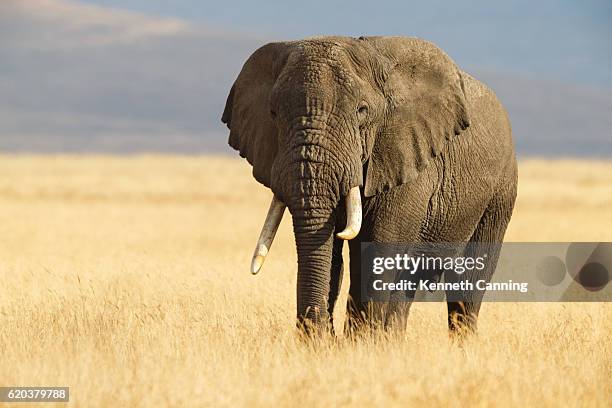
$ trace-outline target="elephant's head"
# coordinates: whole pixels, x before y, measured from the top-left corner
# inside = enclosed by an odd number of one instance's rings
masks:
[[[361,222],[361,186],[365,197],[371,196],[414,179],[443,148],[447,140],[469,126],[461,73],[449,57],[433,44],[414,38],[387,37],[352,38],[330,37],[291,42],[267,44],[256,51],[245,64],[229,94],[222,119],[230,129],[229,144],[252,164],[254,177],[274,192],[274,198],[253,259],[252,273],[259,271],[287,205],[292,215],[298,256],[298,318],[318,323],[325,321],[334,234],[343,239],[352,239],[358,234]]]

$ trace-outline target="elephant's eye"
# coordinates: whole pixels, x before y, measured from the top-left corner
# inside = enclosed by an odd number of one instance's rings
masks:
[[[276,118],[277,114],[275,110],[271,109],[269,113],[270,113],[270,115],[273,119]]]
[[[368,112],[368,107],[366,104],[362,104],[358,107],[357,111],[357,115],[360,117],[361,117],[365,116]]]

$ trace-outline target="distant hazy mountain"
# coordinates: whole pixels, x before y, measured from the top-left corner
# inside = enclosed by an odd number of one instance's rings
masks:
[[[507,109],[511,120],[515,142],[520,154],[554,156],[563,155],[612,157],[612,89],[596,89],[569,84],[543,80],[529,79],[508,75],[475,71],[474,75],[491,87]]]
[[[260,45],[271,40],[215,30],[176,19],[150,17],[132,13],[55,0],[3,0],[0,7],[0,151],[17,152],[178,152],[189,153],[226,152],[227,129],[219,121],[228,90],[248,55]],[[473,74],[493,88],[507,108],[511,117],[517,148],[521,154],[547,155],[612,156],[612,89],[599,90],[534,78],[521,78],[510,74],[472,70]]]

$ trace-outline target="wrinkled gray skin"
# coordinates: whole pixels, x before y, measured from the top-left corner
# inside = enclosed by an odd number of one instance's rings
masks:
[[[517,169],[509,121],[505,111],[490,89],[458,68],[444,52],[431,43],[415,38],[393,37],[324,37],[290,42],[270,43],[257,50],[244,65],[229,94],[222,120],[230,128],[229,144],[252,164],[254,177],[287,205],[292,215],[298,256],[297,309],[298,321],[314,328],[328,328],[341,283],[343,241],[333,235],[344,228],[346,219],[343,199],[351,187],[361,186],[363,208],[363,222],[360,234],[350,242],[350,295],[348,319],[350,327],[365,321],[375,321],[384,326],[405,328],[409,304],[391,302],[377,307],[360,300],[360,242],[501,242],[512,213],[517,187]],[[449,328],[475,327],[483,293],[474,293],[472,302],[448,302]],[[481,278],[489,280],[494,270],[497,257],[494,252]]]

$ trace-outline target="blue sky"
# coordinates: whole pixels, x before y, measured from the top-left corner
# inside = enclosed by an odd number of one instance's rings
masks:
[[[459,2],[423,1],[414,5],[400,1],[381,0],[373,2],[311,0],[307,2],[255,1],[210,2],[191,0],[34,0],[0,1],[0,105],[0,151],[125,153],[130,152],[231,152],[227,145],[227,129],[220,121],[228,91],[247,57],[265,42],[328,34],[353,35],[413,35],[436,42],[464,69],[493,89],[509,113],[519,155],[612,157],[612,44],[612,2],[571,2],[543,0],[530,2],[466,1]]]
[[[263,1],[234,0],[229,2],[186,0],[163,1],[157,0],[86,0],[90,3],[132,10],[160,16],[175,16],[225,30],[260,34],[280,39],[290,39],[322,34],[363,35],[414,35],[434,41],[449,53],[460,65],[482,70],[513,73],[533,78],[543,78],[599,87],[612,88],[612,1],[479,1],[469,0],[457,2],[435,0],[414,2],[395,0],[383,0],[366,2],[313,0],[296,2],[275,0]]]

